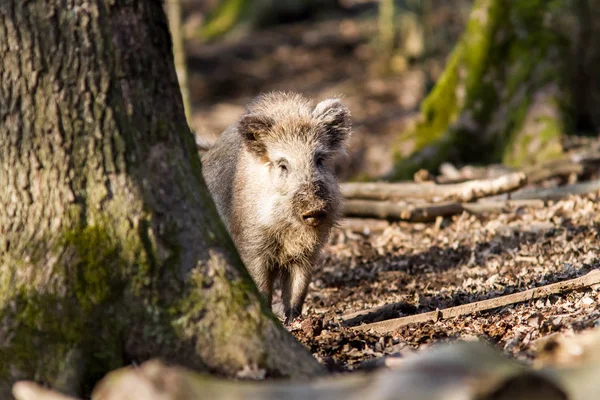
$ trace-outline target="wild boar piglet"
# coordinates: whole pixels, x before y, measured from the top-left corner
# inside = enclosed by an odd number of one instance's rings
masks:
[[[294,93],[273,92],[260,96],[251,103],[238,121],[226,129],[202,158],[203,174],[218,210],[249,272],[260,291],[270,306],[274,281],[280,278],[286,325],[300,315],[315,264],[332,228],[340,217],[341,197],[334,171],[334,158],[345,151],[350,132],[350,111],[336,98],[326,99],[315,105],[301,95]]]

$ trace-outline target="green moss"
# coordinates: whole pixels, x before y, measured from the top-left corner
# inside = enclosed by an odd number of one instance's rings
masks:
[[[122,366],[120,336],[120,320],[113,318],[126,284],[122,271],[125,262],[120,256],[121,250],[107,229],[101,226],[89,226],[84,228],[66,232],[58,242],[58,246],[63,249],[61,257],[53,271],[56,286],[48,285],[43,293],[25,284],[12,291],[12,295],[0,311],[0,321],[12,321],[11,336],[0,349],[0,381],[11,380],[8,376],[16,373],[28,378],[51,385],[72,394],[88,393],[96,381],[109,370]]]
[[[470,92],[480,86],[481,79],[485,74],[488,67],[488,63],[494,43],[496,31],[501,23],[504,19],[504,8],[502,2],[497,0],[479,0],[474,7],[475,11],[472,15],[468,22],[466,33],[463,37],[463,42],[464,50],[462,63],[466,69],[466,79],[467,101],[471,99]]]
[[[107,371],[122,366],[120,343],[116,322],[103,312],[104,317],[100,319],[100,312],[85,311],[74,298],[50,294],[42,295],[23,290],[19,294],[11,299],[11,308],[6,307],[0,311],[0,320],[12,320],[12,337],[4,343],[0,351],[0,381],[11,381],[9,377],[15,374],[40,382],[49,384],[58,389],[73,394],[90,391],[94,383]],[[83,354],[76,359],[69,355],[74,352]],[[67,379],[68,376],[78,376],[78,380]],[[107,321],[111,321],[110,325],[103,326]]]
[[[458,73],[459,63],[465,48],[460,44],[459,47],[454,50],[447,68],[428,97],[423,102],[421,106],[421,113],[424,120],[418,123],[413,132],[409,132],[401,138],[402,141],[412,136],[415,140],[416,146],[415,150],[419,150],[428,144],[439,138],[444,132],[447,126],[455,120],[458,107],[456,94],[459,83]]]
[[[172,311],[172,315],[177,318],[171,323],[180,338],[187,338],[192,334],[196,337],[197,349],[209,365],[217,366],[221,372],[234,373],[242,366],[252,361],[260,367],[264,366],[264,360],[248,360],[247,357],[258,356],[264,357],[265,351],[256,351],[263,347],[262,336],[266,324],[277,323],[277,319],[268,308],[249,277],[242,273],[236,276],[227,273],[224,267],[225,258],[214,252],[209,259],[201,263],[191,276],[190,284]],[[206,347],[203,343],[211,343],[211,348]]]
[[[519,159],[513,151],[518,136],[513,132],[519,132],[522,128],[531,104],[531,100],[530,96],[524,93],[518,105],[512,109],[511,114],[506,125],[506,130],[514,133],[499,137],[504,140],[496,147],[496,155],[498,159],[501,159],[504,164],[511,167],[519,167],[523,160]]]
[[[507,4],[498,0],[476,1],[465,33],[457,45],[444,72],[433,90],[422,103],[420,120],[415,127],[401,135],[395,146],[395,166],[388,179],[410,179],[415,171],[421,168],[435,171],[444,160],[462,163],[482,163],[504,161],[516,167],[531,160],[557,156],[561,150],[557,146],[556,134],[560,129],[564,134],[565,118],[570,102],[565,94],[568,84],[563,63],[569,45],[562,36],[549,27],[546,21],[551,9],[556,13],[556,4],[538,0],[528,0]],[[549,82],[556,85],[564,102],[558,107],[561,111],[554,122],[555,128],[548,127],[535,132],[539,137],[529,137],[523,132],[525,119],[530,112],[533,96],[544,89]],[[415,144],[413,153],[407,156],[399,150],[408,139]],[[535,148],[533,157],[525,149]]]
[[[115,290],[113,286],[106,282],[122,282],[120,266],[120,250],[118,246],[104,228],[97,226],[88,226],[81,230],[65,233],[64,239],[60,245],[74,250],[76,259],[68,268],[67,274],[72,280],[72,291],[83,309],[89,311],[100,304],[105,303]]]
[[[411,130],[401,135],[395,146],[395,169],[389,177],[393,179],[399,179],[411,176],[419,168],[434,169],[447,158],[447,153],[455,139],[443,140],[447,143],[439,143],[453,125],[464,108],[478,107],[481,115],[481,105],[492,104],[491,100],[483,100],[481,94],[487,95],[496,92],[482,86],[482,79],[488,66],[488,60],[496,29],[501,18],[499,1],[494,0],[479,0],[474,6],[474,12],[469,20],[466,31],[451,55],[447,67],[431,92],[421,105],[422,120]],[[414,140],[415,145],[413,155],[427,148],[427,156],[403,157],[400,148],[409,139]],[[459,134],[460,129],[453,131],[453,135]],[[480,16],[484,12],[485,20]]]
[[[200,37],[206,40],[211,40],[220,36],[228,32],[242,17],[247,7],[247,0],[226,0],[221,2],[214,12],[210,14],[200,30]]]
[[[565,132],[559,118],[541,117],[537,122],[537,129],[532,132],[522,132],[511,146],[510,151],[507,151],[504,161],[507,165],[513,165],[517,166],[532,165],[537,163],[549,161],[560,158],[563,154],[560,142],[560,136]]]

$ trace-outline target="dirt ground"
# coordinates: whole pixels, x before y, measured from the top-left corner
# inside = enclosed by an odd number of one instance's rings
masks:
[[[368,360],[391,354],[404,355],[441,341],[462,340],[485,340],[503,350],[507,355],[531,362],[541,338],[560,332],[578,331],[596,325],[600,318],[599,287],[565,293],[454,319],[411,325],[385,335],[363,333],[340,326],[339,315],[391,303],[401,303],[391,317],[421,313],[495,297],[583,275],[591,269],[600,267],[600,216],[599,193],[554,203],[543,209],[519,209],[510,213],[481,217],[465,214],[431,224],[363,221],[364,229],[350,229],[345,221],[333,234],[308,295],[304,318],[292,326],[292,333],[307,346],[317,359],[334,371],[347,371],[363,367]],[[340,167],[341,180],[366,174],[376,176],[386,172],[392,162],[390,146],[397,134],[416,118],[419,103],[440,73],[449,50],[438,49],[417,62],[410,62],[396,74],[384,76],[374,73],[371,61],[376,55],[369,41],[375,28],[373,20],[363,20],[354,15],[315,22],[281,26],[254,33],[242,39],[232,39],[211,44],[187,43],[192,98],[195,110],[192,123],[198,136],[212,139],[240,115],[245,104],[256,94],[269,90],[295,90],[315,98],[342,94],[353,115],[354,129],[349,158]],[[432,32],[442,28],[450,44],[459,36],[466,16],[449,5],[428,22]]]
[[[390,354],[412,352],[440,341],[463,340],[484,340],[497,346],[507,354],[525,360],[532,360],[540,338],[559,332],[577,331],[596,325],[600,318],[600,287],[554,295],[546,299],[532,301],[449,320],[411,325],[384,336],[356,332],[340,325],[338,317],[342,314],[391,303],[401,303],[394,317],[436,310],[516,292],[580,276],[600,266],[598,255],[600,246],[600,215],[599,194],[557,202],[544,209],[519,209],[512,213],[496,215],[483,218],[465,214],[448,219],[439,226],[435,224],[391,223],[374,231],[338,228],[325,251],[324,263],[316,276],[307,300],[307,315],[304,321],[295,325],[293,331],[297,338],[307,345],[318,359],[336,371],[357,368],[366,360]]]

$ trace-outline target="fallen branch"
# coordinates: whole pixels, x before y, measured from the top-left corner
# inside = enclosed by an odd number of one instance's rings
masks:
[[[482,180],[493,179],[508,174],[519,171],[512,170],[500,164],[492,164],[485,167],[480,167],[468,165],[458,169],[449,163],[443,163],[440,167],[440,175],[435,178],[436,183],[441,184],[446,184],[461,183],[473,180]]]
[[[486,199],[482,199],[475,203],[468,203],[462,204],[463,209],[468,212],[474,214],[503,213],[510,212],[522,208],[543,208],[545,205],[544,201],[536,199],[522,200],[490,201]]]
[[[344,203],[344,215],[348,217],[376,218],[417,222],[424,222],[434,220],[439,216],[447,216],[459,214],[463,211],[463,206],[459,203],[453,202],[449,203],[417,205],[401,203],[396,203],[384,201],[360,200],[346,200]]]
[[[523,170],[527,177],[528,184],[533,184],[542,182],[555,177],[568,176],[572,174],[581,175],[584,171],[584,165],[580,163],[572,161],[568,159],[564,159],[530,167]]]
[[[570,160],[575,163],[590,164],[596,164],[600,163],[600,153],[596,151],[589,151],[585,152],[575,153],[570,156]]]
[[[499,195],[489,198],[490,201],[509,200],[531,200],[554,201],[565,199],[573,195],[582,195],[592,193],[600,190],[600,178],[599,180],[595,180],[568,185],[544,189],[536,188],[526,189],[508,194]]]
[[[32,381],[19,381],[13,385],[13,395],[16,400],[77,400],[75,398],[63,395],[50,389],[44,387]]]
[[[343,230],[347,229],[353,232],[359,232],[364,233],[365,231],[372,232],[379,232],[383,231],[390,226],[389,222],[381,219],[351,218],[345,218],[340,221],[339,228]]]
[[[473,203],[463,203],[453,202],[433,204],[416,204],[396,203],[388,201],[358,200],[346,200],[344,206],[344,216],[349,217],[396,219],[415,222],[425,222],[434,220],[439,216],[447,216],[456,215],[465,211],[475,214],[507,212],[514,208],[527,207],[542,207],[544,202],[562,200],[574,195],[582,195],[592,193],[600,190],[600,180],[579,183],[546,189],[534,188],[526,189],[512,193],[495,196]]]
[[[544,202],[539,200],[499,201],[480,201],[476,203],[465,203],[463,204],[455,202],[434,204],[414,204],[398,203],[383,201],[361,200],[346,200],[344,204],[344,215],[348,217],[375,218],[397,220],[401,220],[413,222],[423,222],[432,221],[441,215],[442,217],[460,214],[464,211],[474,214],[499,213],[508,212],[518,208],[525,207],[540,208],[544,206]]]
[[[555,400],[596,398],[600,386],[597,377],[600,372],[598,351],[600,340],[599,332],[595,330],[560,341],[558,348],[568,359],[552,357],[538,368],[502,355],[501,351],[481,341],[446,343],[418,352],[401,350],[401,356],[377,360],[350,374],[334,374],[306,381],[280,379],[261,382],[246,380],[229,381],[217,377],[199,373],[180,366],[167,365],[157,360],[147,361],[137,368],[124,367],[110,372],[96,384],[91,395],[91,399],[118,400],[137,398],[147,400],[191,400],[217,398],[234,399],[264,399],[305,398],[313,400],[386,400],[399,398],[439,400],[454,399],[534,399]],[[76,400],[32,382],[17,382],[12,389],[17,400]],[[359,372],[370,369],[371,373]]]
[[[371,330],[380,334],[388,333],[409,324],[428,322],[436,322],[443,319],[447,319],[493,309],[545,297],[554,294],[581,289],[596,284],[600,284],[600,270],[594,270],[583,276],[569,280],[539,287],[508,295],[440,310],[388,320],[355,326],[354,329],[365,331]],[[359,323],[363,320],[376,318],[379,313],[389,311],[391,305],[384,306],[362,311],[361,318],[354,313],[342,316],[343,325],[350,325],[350,323]]]
[[[435,202],[453,201],[466,202],[479,198],[513,191],[522,187],[526,182],[526,175],[521,172],[515,172],[498,177],[482,180],[474,180],[461,183],[441,185],[429,182],[425,183],[404,182],[396,183],[383,182],[365,183],[344,183],[340,185],[342,195],[348,199],[389,200],[412,199],[420,199]]]

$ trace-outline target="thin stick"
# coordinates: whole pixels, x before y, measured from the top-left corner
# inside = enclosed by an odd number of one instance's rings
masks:
[[[362,331],[367,331],[371,330],[381,334],[391,332],[408,324],[428,322],[436,322],[443,319],[447,319],[506,306],[532,300],[546,297],[553,294],[576,290],[591,286],[600,283],[600,270],[596,269],[581,277],[539,287],[508,295],[440,310],[367,324],[354,327],[354,329]],[[355,313],[342,316],[342,320],[355,323],[378,314],[382,308],[389,310],[391,305],[388,305],[363,311],[363,317],[358,319]]]
[[[477,180],[454,184],[440,185],[433,183],[423,183],[405,182],[393,183],[385,182],[363,183],[344,183],[340,185],[341,192],[345,198],[352,199],[386,200],[413,199],[421,199],[436,202],[452,201],[467,202],[479,198],[513,191],[526,185],[526,175],[520,171],[494,178]]]

